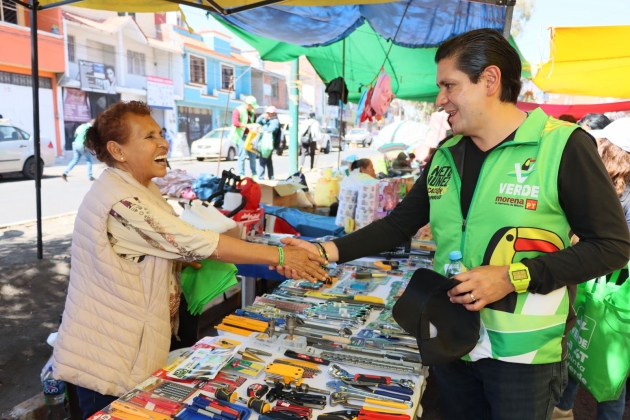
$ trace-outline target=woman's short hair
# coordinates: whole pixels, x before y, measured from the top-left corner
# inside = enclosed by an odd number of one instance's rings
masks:
[[[604,128],[612,122],[608,117],[603,114],[589,113],[582,118],[579,122],[579,124],[584,124],[588,126],[592,130],[600,130]]]
[[[360,169],[364,169],[366,168],[372,163],[370,159],[369,159],[363,158],[365,159],[359,159],[352,162],[350,170]]]
[[[139,101],[119,101],[97,116],[93,124],[86,132],[85,146],[96,156],[98,160],[105,163],[109,166],[113,166],[114,160],[107,148],[108,141],[114,141],[120,144],[125,144],[129,139],[129,125],[124,121],[125,115],[129,114],[142,115],[151,115],[151,109],[146,103]]]
[[[602,138],[598,147],[599,152],[605,167],[612,181],[618,196],[622,193],[630,182],[630,153],[627,152],[606,139]]]

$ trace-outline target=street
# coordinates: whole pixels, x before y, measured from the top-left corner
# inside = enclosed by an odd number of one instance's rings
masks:
[[[42,217],[52,217],[76,211],[92,183],[88,180],[86,166],[83,158],[79,163],[69,174],[67,183],[60,177],[70,159],[58,161],[58,163],[44,169],[41,192],[42,200]],[[19,174],[6,174],[0,181],[0,226],[36,219],[35,190],[35,182],[31,180],[26,180]],[[185,160],[170,161],[171,168],[185,170],[192,174],[208,173],[217,174],[217,161],[211,161],[199,162],[195,159],[185,158]],[[286,179],[288,175],[289,158],[287,149],[281,157],[274,154],[273,162],[276,179]],[[337,167],[338,151],[334,149],[329,155],[323,154],[316,155],[316,168]],[[354,154],[360,157],[367,157],[380,153],[374,150],[360,148],[347,150],[341,153],[342,160],[346,157]],[[233,168],[236,172],[237,161],[221,161],[220,170]],[[93,177],[98,178],[105,167],[103,163],[98,163],[93,166]],[[306,172],[307,178],[313,184],[319,175],[317,171],[313,173]],[[249,165],[246,161],[246,170],[249,174]],[[310,158],[307,157],[306,164],[310,164]]]

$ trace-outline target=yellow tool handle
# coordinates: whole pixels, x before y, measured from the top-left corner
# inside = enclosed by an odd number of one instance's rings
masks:
[[[229,319],[225,318],[222,322],[224,324],[239,327],[250,330],[250,334],[255,331],[256,332],[264,332],[266,329],[266,327],[262,327],[245,322],[244,322],[237,320]]]
[[[377,407],[365,406],[364,405],[363,409],[369,411],[384,413],[402,415],[407,413],[402,411],[382,408]]]
[[[356,301],[369,303],[382,304],[384,305],[384,302],[382,298],[373,296],[355,296],[352,298]]]
[[[148,417],[143,417],[123,411],[112,407],[110,411],[108,409],[110,417],[113,418],[124,420],[146,420],[147,418]]]
[[[221,324],[216,326],[215,325],[215,329],[224,331],[243,336],[248,337],[253,331],[243,329],[230,326],[224,324]]]
[[[172,420],[169,416],[153,411],[142,408],[120,401],[115,401],[111,403],[111,407],[119,411],[135,416],[139,418],[153,420]]]
[[[384,264],[382,261],[375,261],[374,264],[377,267],[383,270],[388,271],[392,269],[391,265]]]
[[[258,320],[246,317],[243,317],[235,315],[229,315],[225,317],[223,321],[227,319],[241,322],[246,323],[257,326],[267,328],[268,326],[268,322]]]
[[[410,408],[406,405],[402,403],[386,401],[378,400],[370,398],[366,398],[364,402],[369,403],[376,405],[402,409],[407,409]]]

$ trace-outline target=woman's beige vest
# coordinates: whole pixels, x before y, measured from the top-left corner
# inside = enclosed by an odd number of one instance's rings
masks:
[[[124,198],[137,197],[143,202],[159,206],[172,213],[172,209],[162,198],[157,187],[152,182],[149,188],[144,187],[126,172],[109,167],[94,183],[82,202],[76,218],[72,241],[72,252],[70,280],[63,318],[53,356],[53,370],[55,377],[106,395],[120,396],[147,378],[166,363],[171,337],[169,306],[169,280],[172,268],[172,261],[148,256],[140,263],[129,262],[117,256],[110,245],[107,234],[108,215],[113,205]]]

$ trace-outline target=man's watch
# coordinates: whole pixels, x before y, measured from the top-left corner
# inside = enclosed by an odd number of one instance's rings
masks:
[[[517,293],[522,293],[528,290],[531,279],[530,273],[528,267],[522,263],[516,263],[509,266],[509,277],[511,282],[514,286]]]

